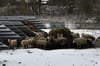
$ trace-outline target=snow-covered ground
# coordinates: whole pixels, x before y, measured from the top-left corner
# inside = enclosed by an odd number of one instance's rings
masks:
[[[0,52],[0,66],[3,66],[5,63],[5,66],[100,66],[100,48],[94,49],[80,49],[82,50],[78,49],[68,49],[52,50],[42,50],[34,48],[35,49],[18,49],[14,51],[10,50],[4,50]]]

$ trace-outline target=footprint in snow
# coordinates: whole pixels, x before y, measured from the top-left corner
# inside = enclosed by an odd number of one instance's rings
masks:
[[[13,53],[10,53],[10,55],[13,55]]]
[[[33,53],[33,52],[28,50],[27,53]]]
[[[2,66],[6,66],[6,64],[2,64]]]
[[[99,54],[96,54],[96,56],[99,56]]]
[[[98,64],[98,62],[93,60],[91,60],[89,61],[95,64]]]
[[[49,64],[48,66],[50,66]]]
[[[64,53],[61,55],[66,55]]]
[[[18,62],[18,64],[21,64],[23,62]]]
[[[3,62],[1,61],[0,61],[1,64]]]
[[[75,66],[75,64],[72,65]]]
[[[81,56],[84,56],[82,53]]]
[[[41,56],[44,56],[42,55],[44,54],[40,53]]]
[[[96,61],[95,64],[98,64]]]
[[[3,60],[3,62],[7,62],[9,60]]]

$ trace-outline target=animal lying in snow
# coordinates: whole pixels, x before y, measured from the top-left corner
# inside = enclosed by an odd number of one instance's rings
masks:
[[[95,37],[89,34],[86,34],[82,33],[82,37],[86,39],[91,39],[89,40],[95,41]]]
[[[98,37],[94,42],[94,46],[96,47],[100,47],[100,37]]]
[[[73,42],[75,47],[78,48],[86,48],[93,47],[93,42],[92,44],[91,40],[86,39],[82,37],[78,38],[75,38]]]
[[[73,37],[71,33],[70,29],[66,28],[56,28],[52,29],[49,33],[49,36],[53,36],[54,38],[53,37],[52,41],[55,42],[55,44],[53,43],[51,41],[52,45],[54,44],[55,45],[56,44],[57,46],[57,42],[58,44],[59,46],[59,41],[58,43],[57,40],[57,34],[62,34],[64,38],[68,39],[67,40],[66,43],[66,47],[69,48],[72,46],[73,42]]]
[[[8,39],[8,42],[11,48],[13,48],[17,47],[17,40],[15,39]]]
[[[46,38],[42,36],[38,36],[35,41],[36,46],[39,48],[47,49],[46,48],[48,42]]]
[[[35,47],[35,37],[27,37],[24,39],[29,41],[30,48],[31,47]]]
[[[80,34],[78,33],[71,32],[74,39],[75,38],[80,38]]]
[[[24,48],[28,48],[29,44],[30,46],[30,41],[25,39],[21,41],[21,46]]]
[[[63,37],[63,34],[57,34],[57,42],[60,46],[61,48],[65,48],[66,47],[67,41],[68,39]]]

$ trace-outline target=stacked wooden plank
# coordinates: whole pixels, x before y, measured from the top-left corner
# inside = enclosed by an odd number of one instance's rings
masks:
[[[11,39],[16,38],[20,38],[20,36],[16,33],[14,32],[10,29],[4,25],[0,23],[0,39]]]
[[[30,36],[34,36],[34,35],[24,24],[19,21],[20,22],[16,21],[18,22],[6,21],[5,21],[0,22],[9,28],[20,36],[23,37]]]
[[[13,31],[19,35],[19,36],[24,37],[28,36],[31,37],[35,35],[31,30],[27,28],[28,27],[24,25],[21,21],[24,20],[29,20],[32,24],[34,26],[38,29],[44,29],[45,27],[42,23],[41,21],[40,23],[40,21],[35,18],[37,17],[31,16],[0,16],[0,23],[6,26]]]
[[[37,27],[39,29],[45,29],[46,28],[43,23],[36,19],[36,17],[32,16],[0,16],[0,21],[14,21],[12,22],[17,21],[21,21],[26,19],[27,20],[31,21],[33,25],[34,23],[35,27]]]

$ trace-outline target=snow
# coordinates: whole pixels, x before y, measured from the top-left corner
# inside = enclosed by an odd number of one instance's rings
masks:
[[[18,49],[14,51],[10,50],[4,50],[0,52],[0,66],[3,66],[1,65],[6,64],[6,66],[100,66],[100,48],[94,49],[95,48],[89,49],[67,49],[51,50],[42,50],[34,48],[35,49]]]

